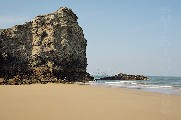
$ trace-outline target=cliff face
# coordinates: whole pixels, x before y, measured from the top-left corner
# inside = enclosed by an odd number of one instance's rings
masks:
[[[22,25],[17,25],[9,29],[1,30],[0,33],[0,77],[7,79],[11,79],[11,78],[19,80],[27,79],[30,80],[48,80],[52,79],[70,81],[81,81],[88,80],[92,79],[86,71],[87,63],[86,54],[86,50],[87,42],[84,36],[82,28],[79,26],[77,21],[78,17],[73,13],[71,9],[65,8],[61,8],[53,13],[48,14],[35,17],[33,20]]]

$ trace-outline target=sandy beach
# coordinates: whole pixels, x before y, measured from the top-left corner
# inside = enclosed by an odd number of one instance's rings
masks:
[[[86,85],[68,84],[44,84],[46,85],[38,84],[32,85],[10,86],[0,86],[0,120],[181,120],[181,97],[179,96],[168,95],[152,93],[134,90],[131,90],[119,88],[111,88],[91,86]]]

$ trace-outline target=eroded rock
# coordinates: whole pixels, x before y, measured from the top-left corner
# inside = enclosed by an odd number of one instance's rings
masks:
[[[74,14],[72,10],[65,7],[62,7],[55,12],[45,15],[41,15],[34,18],[33,20],[22,25],[17,25],[13,27],[8,29],[0,30],[0,77],[3,77],[7,82],[9,79],[13,79],[16,81],[22,81],[27,80],[32,81],[29,83],[40,81],[61,81],[85,81],[94,79],[86,72],[87,63],[86,52],[87,41],[84,37],[83,31],[81,27],[79,26],[77,21],[78,17]]]
[[[96,80],[148,80],[149,78],[145,76],[141,75],[131,75],[120,73],[117,75],[112,76],[108,77],[104,77]]]

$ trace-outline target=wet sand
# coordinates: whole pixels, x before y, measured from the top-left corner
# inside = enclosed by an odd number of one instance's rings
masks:
[[[32,85],[10,86],[9,85],[5,86],[1,85],[0,88],[0,120],[181,120],[181,96],[166,95],[126,89],[120,88],[111,88],[91,86],[86,85],[66,84],[44,84],[46,85],[38,84]]]

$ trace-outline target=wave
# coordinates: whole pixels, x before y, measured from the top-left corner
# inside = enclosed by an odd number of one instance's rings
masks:
[[[100,80],[88,83],[91,85],[97,85],[113,87],[123,88],[134,89],[138,89],[148,91],[155,92],[155,91],[159,93],[167,93],[171,94],[175,92],[175,91],[180,92],[181,92],[181,77],[175,77],[177,78],[171,77],[166,78],[164,77],[150,77],[150,80],[144,81],[146,80],[138,80],[140,81],[132,80],[104,80]],[[178,90],[180,91],[177,91]]]

